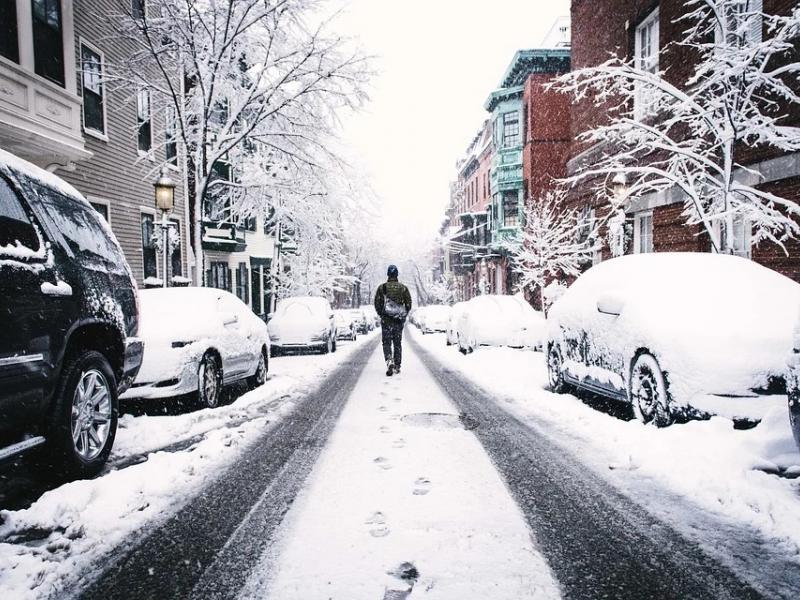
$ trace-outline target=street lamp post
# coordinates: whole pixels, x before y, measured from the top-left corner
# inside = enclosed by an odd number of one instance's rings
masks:
[[[168,175],[166,167],[164,167],[159,178],[154,184],[155,202],[157,207],[161,212],[161,239],[163,266],[162,287],[166,288],[167,284],[169,249],[169,230],[170,224],[168,218],[168,213],[172,211],[174,204],[174,192],[176,185]]]

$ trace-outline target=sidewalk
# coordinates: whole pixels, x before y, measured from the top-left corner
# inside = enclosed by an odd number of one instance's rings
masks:
[[[407,345],[402,375],[386,378],[380,350],[375,353],[350,398],[326,448],[283,525],[272,552],[254,572],[243,594],[243,598],[365,600],[412,598],[516,600],[559,597],[558,589],[544,560],[535,549],[523,517],[477,439],[461,425],[454,408]]]

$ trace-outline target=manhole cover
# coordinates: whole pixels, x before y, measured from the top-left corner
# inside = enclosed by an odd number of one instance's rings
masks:
[[[477,421],[465,414],[460,415],[445,413],[414,413],[403,416],[401,420],[405,423],[410,425],[435,429],[466,429],[470,430],[475,429],[478,425]]]

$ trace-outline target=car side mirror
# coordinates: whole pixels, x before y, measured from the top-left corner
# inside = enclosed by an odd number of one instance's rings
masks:
[[[597,301],[597,311],[601,313],[616,316],[620,315],[624,307],[625,301],[619,294],[613,293],[605,293],[600,295]]]

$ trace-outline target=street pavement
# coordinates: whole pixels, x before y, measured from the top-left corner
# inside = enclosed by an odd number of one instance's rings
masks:
[[[335,371],[285,419],[163,525],[148,531],[85,576],[86,587],[76,592],[83,598],[228,598],[323,599],[482,598],[518,600],[529,597],[606,598],[759,598],[760,594],[704,550],[615,489],[542,432],[525,425],[503,410],[491,396],[439,363],[418,346],[408,340],[403,374],[385,379],[379,348],[372,341]]]

